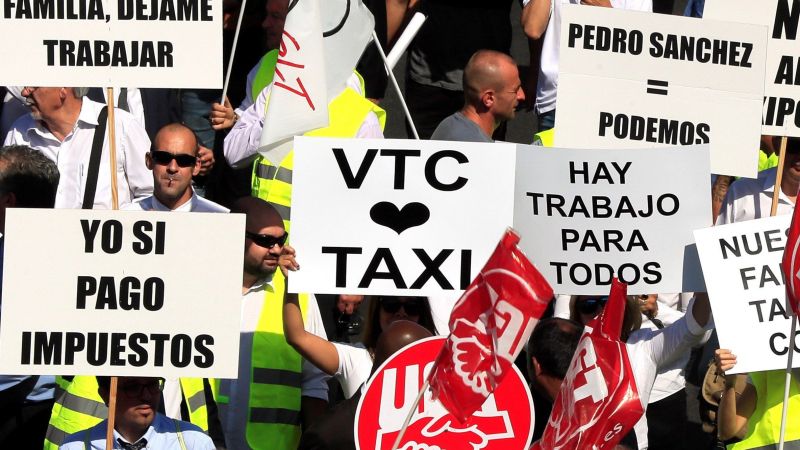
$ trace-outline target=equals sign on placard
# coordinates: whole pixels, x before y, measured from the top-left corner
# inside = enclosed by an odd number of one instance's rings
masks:
[[[646,92],[649,94],[666,95],[668,94],[668,81],[655,80],[647,79],[647,88]]]

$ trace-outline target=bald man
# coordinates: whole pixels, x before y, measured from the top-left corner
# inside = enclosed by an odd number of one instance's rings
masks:
[[[220,380],[217,399],[221,420],[228,449],[296,450],[301,435],[301,425],[309,425],[315,417],[327,409],[327,377],[313,365],[306,363],[294,349],[287,344],[283,333],[282,316],[285,279],[278,267],[278,258],[288,237],[281,217],[274,207],[265,201],[254,197],[244,197],[234,203],[232,212],[246,214],[243,270],[239,378],[234,380]],[[316,300],[301,304],[306,331],[327,340]]]
[[[195,133],[185,125],[178,123],[172,123],[161,128],[156,135],[151,149],[145,156],[145,165],[153,173],[154,194],[137,202],[126,205],[123,209],[128,210],[199,212],[228,212],[228,209],[195,194],[192,185],[192,178],[200,173],[202,163],[198,157],[199,145]]]
[[[515,110],[519,102],[525,99],[517,67],[513,59],[504,53],[490,50],[480,50],[471,57],[464,70],[463,80],[465,103],[461,110],[444,119],[435,130],[431,139],[440,140],[478,142],[493,142],[491,137],[495,129],[504,121],[511,119],[515,116]]]

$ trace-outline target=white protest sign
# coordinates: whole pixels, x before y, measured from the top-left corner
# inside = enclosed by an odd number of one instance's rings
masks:
[[[760,127],[767,35],[766,27],[753,25],[710,21],[656,14],[579,6],[565,6],[563,10],[554,142],[556,146],[576,148],[638,148],[652,146],[711,144],[711,173],[756,178]]]
[[[8,209],[4,242],[4,265],[0,338],[0,373],[16,374],[91,375],[236,378],[237,374],[240,316],[244,216],[228,214],[69,210]],[[209,236],[213,236],[213,246],[209,246]]]
[[[772,217],[696,230],[694,233],[712,308],[720,347],[730,349],[737,357],[737,364],[729,373],[744,373],[785,368],[791,328],[790,310],[785,303],[785,287],[780,267],[786,239],[786,233],[791,221],[791,214]],[[795,358],[794,367],[800,367],[800,362]]]
[[[800,69],[800,49],[797,38],[798,27],[800,16],[798,3],[787,0],[765,0],[757,2],[742,0],[710,0],[705,3],[703,20],[708,19],[757,24],[768,27],[769,31],[768,53],[766,63],[766,67],[762,123],[762,130],[764,134],[780,136],[800,136]]]
[[[4,37],[0,43],[0,61],[4,61],[4,70],[0,72],[0,84],[27,86],[118,86],[148,88],[220,88],[222,84],[222,0],[147,0],[5,0],[0,13],[0,27]]]
[[[433,295],[465,289],[487,260],[499,238],[512,221],[515,145],[499,144],[429,141],[358,139],[338,139],[299,137],[294,139],[294,160],[290,241],[296,249],[301,270],[291,273],[289,289],[293,292],[412,295]]]
[[[694,291],[702,284],[699,265],[693,252],[693,230],[710,224],[709,146],[700,146],[631,150],[602,150],[549,149],[535,146],[518,146],[516,172],[514,227],[521,235],[520,246],[546,278],[556,292],[563,294],[607,294],[613,276],[629,285],[628,292],[632,294]]]

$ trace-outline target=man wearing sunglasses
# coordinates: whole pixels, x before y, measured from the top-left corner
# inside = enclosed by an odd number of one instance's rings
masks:
[[[124,209],[133,210],[212,212],[228,212],[227,208],[205,199],[195,193],[192,187],[192,178],[200,173],[201,163],[198,157],[199,146],[195,133],[185,125],[177,123],[172,123],[160,129],[155,138],[152,150],[145,155],[145,166],[152,171],[154,190],[153,195],[145,198],[140,201],[127,205]]]
[[[198,427],[190,423],[169,418],[158,412],[161,394],[164,386],[164,378],[130,377],[119,377],[116,399],[114,430],[113,434],[115,442],[112,448],[126,450],[156,449],[161,450],[216,450],[212,440]],[[60,449],[65,450],[106,450],[106,432],[108,424],[105,420],[90,429],[78,432],[68,437]],[[99,387],[98,392],[108,406],[110,395],[110,377],[99,377],[97,381]]]
[[[326,375],[302,358],[286,341],[283,332],[283,314],[285,279],[279,268],[278,262],[288,235],[284,228],[283,219],[273,206],[263,200],[253,197],[244,197],[234,203],[232,213],[246,213],[246,228],[244,238],[244,248],[239,376],[236,380],[217,380],[217,402],[228,449],[281,450],[296,450],[301,435],[301,425],[307,426],[327,409],[328,389]],[[327,340],[317,303],[306,295],[300,295],[300,301],[306,331]]]
[[[90,171],[94,138],[96,129],[101,128],[100,122],[103,105],[84,97],[88,89],[67,87],[24,87],[21,93],[31,113],[17,119],[5,138],[5,145],[27,145],[43,153],[58,165],[60,176],[55,208],[81,208],[85,202],[93,209],[112,209],[111,184],[109,170],[109,147],[108,130],[106,130],[99,157],[99,171]],[[132,115],[115,107],[117,184],[120,206],[151,194],[153,189],[152,179],[144,164],[144,156],[150,146],[150,141],[145,130]],[[91,195],[93,184],[97,190]]]

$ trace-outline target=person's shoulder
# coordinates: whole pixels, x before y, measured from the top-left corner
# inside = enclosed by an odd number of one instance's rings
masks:
[[[214,450],[215,447],[211,438],[198,426],[189,422],[173,419],[165,416],[159,413],[153,425],[156,431],[161,434],[175,434],[180,433],[185,443],[188,450]]]
[[[125,204],[119,209],[129,211],[144,211],[152,209],[151,204],[153,196],[151,195],[140,200]]]
[[[454,130],[461,128],[460,112],[456,112],[448,116],[440,122],[434,131],[431,137],[432,140],[454,140]]]
[[[776,181],[777,167],[773,167],[759,172],[756,178],[740,178],[732,183],[729,190],[733,193],[732,198],[736,198],[741,196],[763,191],[767,190],[773,187]]]
[[[196,195],[195,212],[223,213],[227,213],[231,210],[210,200],[206,199],[202,196]]]
[[[12,123],[11,127],[8,132],[8,133],[13,135],[15,139],[20,138],[27,141],[27,133],[29,129],[34,128],[36,124],[35,120],[30,113],[26,113],[19,117]],[[22,143],[18,141],[14,143]]]
[[[85,429],[71,434],[67,436],[62,444],[59,448],[59,450],[83,450],[87,439],[87,433],[91,442],[100,439],[105,440],[105,433],[107,421],[104,420],[88,429]]]

